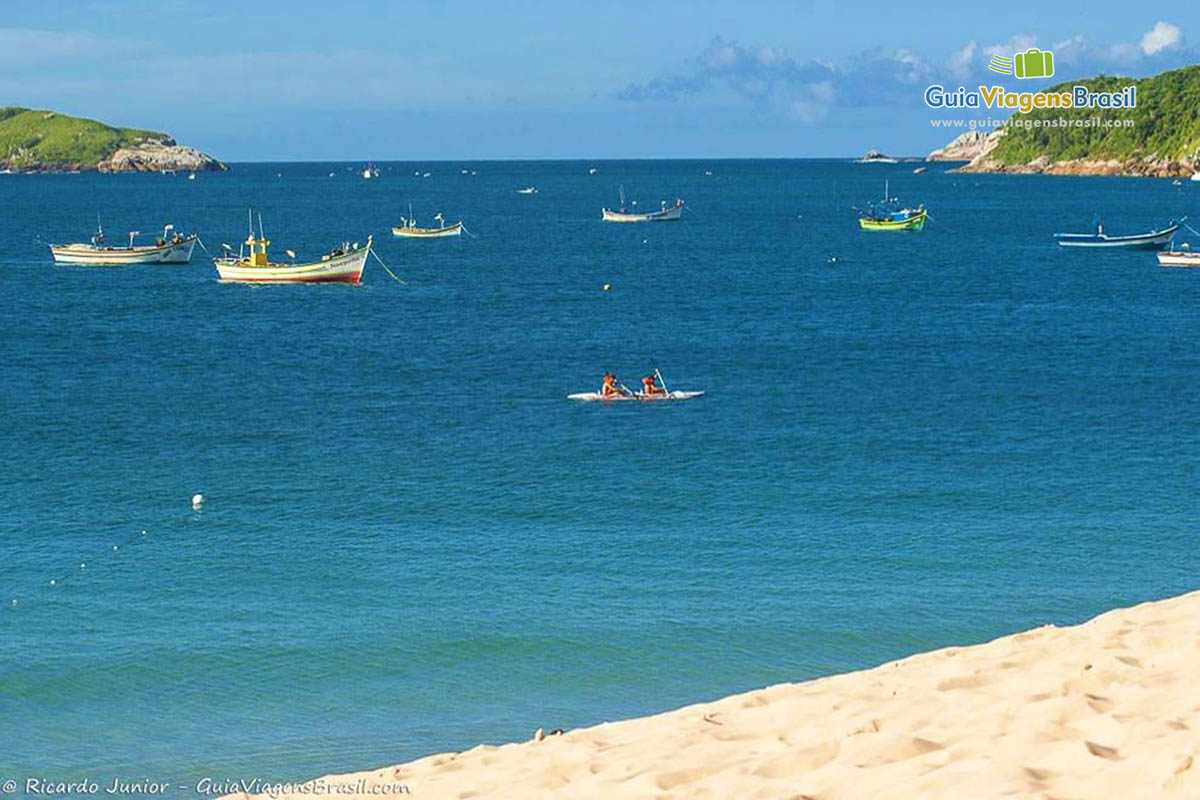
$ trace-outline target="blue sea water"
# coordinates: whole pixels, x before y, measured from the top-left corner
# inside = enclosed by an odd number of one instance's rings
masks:
[[[1051,233],[1084,229],[1097,210],[1111,232],[1138,231],[1200,209],[1198,187],[1148,179],[960,175],[830,161],[383,163],[380,179],[366,182],[347,164],[238,164],[228,174],[0,176],[0,601],[0,775],[22,778],[293,779],[395,763],[430,753],[654,712],[751,688],[859,668],[937,646],[970,643],[1044,623],[1073,624],[1109,608],[1196,589],[1200,271],[1159,269],[1152,254],[1057,252]],[[222,285],[201,251],[188,267],[55,268],[42,241],[84,240],[99,211],[111,238],[171,222],[215,247],[244,239],[246,206],[260,210],[273,247],[311,256],[370,233],[405,287],[369,261],[363,287]],[[708,391],[700,401],[649,406],[572,404],[564,394],[595,389],[608,369],[630,384],[657,365],[672,387]],[[851,206],[882,194],[885,177],[893,194],[928,205],[933,219],[920,234],[860,233]],[[682,195],[690,210],[678,225],[616,226],[598,220],[621,186],[645,208]],[[421,220],[463,218],[476,238],[413,243],[386,235],[410,202]]]

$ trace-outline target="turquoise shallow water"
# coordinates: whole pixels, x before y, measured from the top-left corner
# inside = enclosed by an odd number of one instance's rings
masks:
[[[910,168],[814,161],[636,162],[582,163],[384,164],[381,179],[365,183],[345,164],[237,165],[228,175],[0,176],[0,403],[0,740],[0,776],[290,779],[393,763],[434,752],[657,711],[758,686],[858,668],[940,645],[974,642],[1050,621],[1071,624],[1111,607],[1195,589],[1200,271],[1158,269],[1151,253],[1057,253],[1050,234],[1084,227],[1098,210],[1112,232],[1140,230],[1198,208],[1197,188],[1144,179],[911,175]],[[244,237],[245,206],[260,207],[275,247],[310,255],[374,232],[382,254],[411,285],[399,286],[371,261],[363,288],[222,286],[201,253],[185,268],[55,268],[38,241],[82,238],[99,210],[110,234],[172,222],[215,246]],[[608,368],[630,383],[657,363],[673,387],[708,390],[702,401],[649,407],[572,405],[563,395],[595,388]],[[849,206],[880,194],[885,176],[904,199],[928,204],[933,219],[922,234],[861,234]],[[597,219],[621,184],[646,206],[682,195],[692,210],[679,225],[610,226]],[[478,239],[402,243],[385,235],[411,200],[420,216],[463,217]],[[209,498],[199,514],[188,507],[195,491]]]

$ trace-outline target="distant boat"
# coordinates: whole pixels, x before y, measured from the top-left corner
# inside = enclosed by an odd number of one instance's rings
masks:
[[[1098,216],[1093,216],[1094,233],[1057,233],[1053,236],[1061,247],[1115,248],[1136,249],[1161,249],[1168,243],[1180,226],[1171,220],[1167,227],[1161,230],[1156,229],[1146,233],[1112,236],[1105,233]]]
[[[435,228],[426,228],[418,227],[410,205],[410,214],[409,218],[401,217],[401,225],[392,228],[393,235],[398,237],[413,238],[434,238],[458,236],[462,233],[463,225],[461,221],[449,225],[445,224],[442,214],[438,213],[434,218],[440,225]]]
[[[678,197],[673,205],[668,205],[667,201],[662,201],[660,210],[652,212],[635,212],[627,209],[625,205],[625,194],[622,186],[619,191],[621,204],[620,208],[614,211],[607,208],[602,208],[602,220],[607,222],[624,223],[672,221],[680,220],[684,206],[684,201]]]
[[[588,169],[588,174],[593,175],[597,173],[597,169],[593,167]]]
[[[190,172],[188,176],[188,180],[195,180],[196,176],[195,172]]]
[[[923,174],[928,168],[923,166],[914,169],[912,174]]]
[[[175,233],[173,225],[166,225],[154,245],[136,246],[135,241],[141,232],[134,231],[129,233],[129,246],[119,247],[106,244],[103,229],[98,220],[97,232],[91,237],[90,243],[78,243],[63,245],[49,245],[55,263],[102,266],[145,264],[177,264],[188,263],[198,238],[196,234],[185,236]]]
[[[239,253],[235,258],[226,245],[227,255],[213,260],[221,281],[243,283],[294,283],[325,282],[360,283],[366,260],[372,248],[372,237],[368,236],[366,246],[345,243],[323,256],[320,261],[296,264],[292,251],[287,251],[293,263],[270,262],[268,256],[269,241],[264,237],[260,215],[259,222],[259,235],[255,238],[252,220],[248,237],[244,244],[250,249],[248,254]]]
[[[896,197],[890,197],[890,184],[885,180],[885,192],[882,200],[870,203],[866,209],[859,209],[860,230],[886,231],[891,230],[902,230],[921,231],[929,216],[923,205],[915,207],[901,207]]]
[[[371,164],[368,164],[362,171],[362,177],[365,179],[370,179],[379,177],[379,172],[378,168]]]
[[[536,187],[531,186],[523,188],[517,190],[518,194],[530,195],[539,193]]]
[[[1200,267],[1200,252],[1191,252],[1189,244],[1183,243],[1179,250],[1173,250],[1161,251],[1156,254],[1160,266],[1169,267]]]
[[[1194,173],[1190,176],[1190,180],[1193,181],[1200,181],[1200,171]]]
[[[853,163],[864,164],[895,164],[899,163],[898,159],[886,155],[876,149],[870,149],[862,158],[853,160]]]

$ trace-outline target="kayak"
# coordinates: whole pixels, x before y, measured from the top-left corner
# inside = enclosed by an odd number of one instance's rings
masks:
[[[688,400],[704,396],[705,391],[672,391],[665,394],[646,395],[642,393],[635,393],[604,396],[598,392],[578,393],[566,395],[569,400],[587,402],[613,402],[634,401],[651,402],[671,400]]]

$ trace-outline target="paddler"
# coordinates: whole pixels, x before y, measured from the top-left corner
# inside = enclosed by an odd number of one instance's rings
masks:
[[[629,393],[628,390],[619,384],[614,373],[606,372],[601,391],[601,397],[611,397]]]
[[[643,395],[647,397],[662,396],[666,394],[665,389],[661,388],[657,385],[657,379],[658,375],[657,370],[642,379],[643,387]]]

